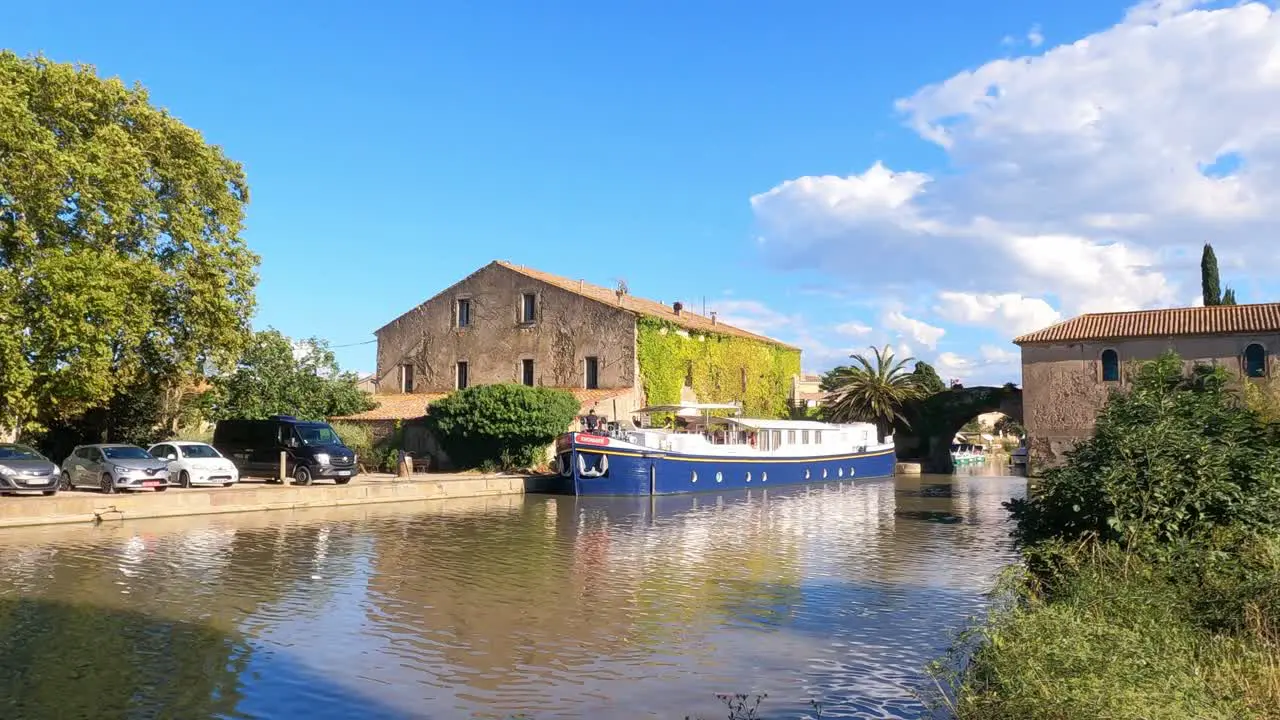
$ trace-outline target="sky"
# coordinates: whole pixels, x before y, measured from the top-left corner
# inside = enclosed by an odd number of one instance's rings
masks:
[[[147,88],[152,98],[244,165],[252,193],[243,238],[262,258],[255,327],[329,340],[345,369],[374,370],[373,331],[491,260],[502,259],[611,287],[624,279],[634,295],[717,311],[721,320],[802,346],[804,369],[818,372],[885,343],[968,384],[1021,382],[1015,336],[1081,313],[1198,304],[1200,248],[1212,241],[1224,279],[1242,303],[1274,300],[1280,248],[1280,14],[1270,2],[984,0],[980,3],[736,2],[252,3],[68,2],[5,4],[0,47],[82,64]]]

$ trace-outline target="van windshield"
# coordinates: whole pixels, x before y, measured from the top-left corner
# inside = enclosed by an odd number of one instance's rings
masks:
[[[307,446],[324,445],[341,445],[341,440],[333,429],[327,425],[297,425],[295,429],[302,443]]]

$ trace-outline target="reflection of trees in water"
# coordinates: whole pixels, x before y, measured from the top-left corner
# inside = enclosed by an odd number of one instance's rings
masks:
[[[218,715],[233,716],[241,695],[238,677],[248,663],[249,647],[207,626],[158,619],[131,612],[29,599],[0,598],[0,717],[30,720],[75,718],[166,717],[198,718]]]

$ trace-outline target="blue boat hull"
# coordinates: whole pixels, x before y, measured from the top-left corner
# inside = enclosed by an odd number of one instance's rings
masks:
[[[558,451],[561,466],[571,469],[573,492],[581,496],[648,496],[758,488],[847,479],[887,477],[894,474],[895,456],[892,450],[855,454],[799,458],[732,458],[674,455],[658,452],[647,453],[572,442]],[[607,466],[607,470],[598,477],[586,477],[578,470],[583,466],[596,471]]]

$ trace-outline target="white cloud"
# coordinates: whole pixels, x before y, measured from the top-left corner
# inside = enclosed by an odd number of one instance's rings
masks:
[[[1041,46],[1045,40],[1039,24],[1034,24],[1025,37],[1029,45],[1033,48]]]
[[[838,333],[844,335],[858,337],[866,335],[871,333],[873,329],[869,325],[856,321],[849,321],[835,326],[834,330]]]
[[[946,332],[943,328],[936,327],[917,319],[911,318],[896,310],[886,312],[882,318],[882,323],[886,329],[896,331],[922,345],[931,349],[936,348],[938,342]]]
[[[1264,281],[1280,270],[1280,256],[1265,245],[1280,233],[1280,78],[1280,13],[1257,1],[1212,10],[1196,0],[1149,0],[1133,7],[1117,25],[1069,44],[1044,48],[1035,56],[999,59],[912,92],[896,104],[908,126],[947,153],[950,166],[935,175],[876,162],[861,175],[796,177],[751,198],[765,253],[783,267],[815,269],[839,277],[849,291],[884,295],[887,287],[938,296],[938,316],[950,322],[979,324],[1010,336],[1069,314],[1184,304],[1197,285],[1200,244],[1210,238],[1221,258],[1252,256],[1223,281],[1240,288],[1250,274]]]
[[[1033,298],[1014,293],[997,294],[944,291],[938,294],[934,312],[944,319],[963,324],[995,327],[1012,337],[1051,325],[1061,319],[1061,314],[1041,298]]]

